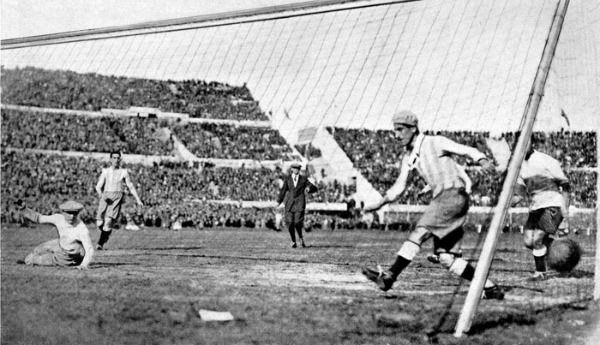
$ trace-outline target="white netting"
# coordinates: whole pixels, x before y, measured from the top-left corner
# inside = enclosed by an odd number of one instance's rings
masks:
[[[333,126],[357,128],[390,128],[389,118],[398,109],[409,108],[420,115],[423,128],[440,130],[487,130],[491,127],[513,130],[518,127],[556,6],[555,1],[451,1],[432,0],[416,2],[390,2],[364,1],[260,16],[117,33],[110,38],[82,37],[75,42],[3,50],[4,67],[26,66],[155,79],[196,79],[240,85],[246,83],[264,110],[272,112],[275,126],[290,140],[298,129],[308,126]]]

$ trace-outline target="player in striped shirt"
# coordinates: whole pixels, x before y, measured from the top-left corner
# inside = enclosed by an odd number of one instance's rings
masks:
[[[524,242],[526,247],[532,251],[535,264],[535,271],[532,276],[532,280],[544,280],[546,276],[546,257],[547,251],[553,239],[552,236],[556,235],[562,220],[568,220],[568,216],[570,184],[569,180],[565,175],[558,161],[547,154],[534,150],[530,144],[519,174],[515,196],[513,200],[513,204],[520,202],[528,194],[531,198],[530,209],[524,232]]]
[[[401,247],[392,266],[387,270],[364,267],[362,271],[365,276],[376,283],[384,292],[390,289],[399,275],[410,263],[420,250],[422,243],[433,237],[434,245],[440,263],[453,273],[468,280],[472,280],[475,269],[467,261],[458,256],[460,245],[464,232],[463,228],[469,208],[469,197],[466,191],[467,184],[464,178],[464,172],[452,157],[456,155],[469,157],[480,165],[484,171],[491,173],[495,169],[483,153],[474,148],[459,144],[443,136],[430,136],[419,133],[417,116],[409,111],[401,111],[393,116],[393,125],[399,144],[406,148],[409,153],[402,158],[399,178],[381,200],[374,204],[366,207],[364,211],[374,211],[396,200],[404,191],[410,170],[416,169],[431,189],[433,198],[414,229]],[[488,279],[485,281],[483,299],[503,299],[504,294],[495,283]]]
[[[111,167],[103,169],[96,186],[96,190],[99,196],[99,203],[96,217],[97,225],[101,232],[96,249],[102,250],[104,245],[108,240],[111,233],[120,214],[121,208],[124,201],[124,189],[123,184],[126,184],[138,205],[143,206],[142,202],[138,195],[134,186],[130,179],[128,170],[121,167],[121,152],[111,152],[110,157]]]

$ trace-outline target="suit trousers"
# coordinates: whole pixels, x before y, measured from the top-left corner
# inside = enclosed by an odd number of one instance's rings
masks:
[[[296,242],[295,232],[297,232],[300,239],[303,239],[302,231],[304,219],[304,211],[287,211],[286,214],[286,222],[288,226],[289,231],[292,242]]]

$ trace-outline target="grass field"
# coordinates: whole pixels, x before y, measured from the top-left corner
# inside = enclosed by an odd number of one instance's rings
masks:
[[[469,337],[456,339],[451,335],[469,286],[428,261],[424,258],[431,250],[429,243],[389,293],[383,293],[359,273],[362,264],[389,264],[407,234],[400,232],[362,231],[313,232],[306,235],[308,248],[290,249],[287,233],[253,229],[229,229],[170,231],[151,229],[136,232],[116,231],[107,245],[107,250],[98,253],[90,270],[30,267],[16,263],[36,245],[57,235],[50,227],[21,228],[3,224],[2,231],[1,344],[431,344],[598,344],[594,330],[600,326],[599,305],[592,302],[595,238],[582,235],[576,237],[586,251],[576,270],[567,276],[557,276],[542,283],[526,281],[533,268],[533,260],[523,247],[520,234],[502,234],[490,276],[508,290],[505,301],[481,301]],[[202,321],[197,313],[200,309],[232,312],[236,320],[222,323]],[[466,258],[477,257],[482,237],[472,233],[466,237],[463,250]],[[94,240],[99,235],[92,225]]]

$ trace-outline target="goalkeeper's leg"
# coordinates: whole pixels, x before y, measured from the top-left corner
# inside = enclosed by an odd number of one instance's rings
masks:
[[[54,239],[43,243],[34,248],[33,251],[26,256],[24,262],[27,265],[52,266],[56,265],[54,261],[54,252],[60,250],[59,241],[58,239]]]

